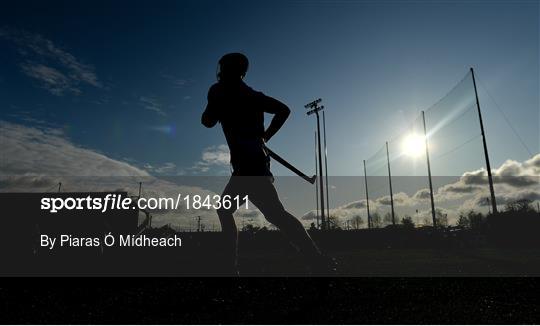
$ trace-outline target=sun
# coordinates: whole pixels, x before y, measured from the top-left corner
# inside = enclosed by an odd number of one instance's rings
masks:
[[[414,133],[407,135],[404,139],[402,143],[402,149],[405,154],[411,157],[416,158],[420,156],[424,153],[425,149],[425,142],[424,137]]]

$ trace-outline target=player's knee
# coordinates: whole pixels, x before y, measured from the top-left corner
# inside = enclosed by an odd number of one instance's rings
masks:
[[[282,205],[281,207],[277,207],[272,209],[265,214],[265,218],[271,223],[277,226],[282,224],[288,220],[292,216],[284,209]]]
[[[218,217],[220,221],[222,232],[229,233],[237,233],[236,226],[232,212],[230,210],[222,209],[218,209],[217,212]]]
[[[217,210],[216,210],[218,217],[219,218],[221,223],[234,223],[233,211],[221,208]]]
[[[227,218],[232,217],[233,213],[234,212],[229,209],[220,208],[216,210],[217,214],[219,218]]]

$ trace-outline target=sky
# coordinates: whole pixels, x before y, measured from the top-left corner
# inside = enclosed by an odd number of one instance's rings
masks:
[[[314,116],[305,116],[304,104],[320,96],[325,106],[330,175],[361,175],[361,160],[368,158],[416,117],[420,110],[427,109],[462,79],[471,67],[475,68],[478,78],[507,116],[532,153],[539,152],[538,60],[539,6],[537,1],[412,2],[328,1],[259,2],[200,1],[122,2],[20,2],[2,7],[0,97],[3,119],[18,119],[27,125],[41,121],[60,127],[73,142],[149,170],[171,174],[220,174],[229,171],[214,161],[204,162],[204,154],[219,161],[221,145],[225,143],[219,127],[209,130],[199,124],[200,115],[205,106],[208,87],[215,81],[216,61],[225,53],[238,50],[249,56],[251,65],[246,81],[250,86],[285,102],[292,110],[291,118],[269,145],[304,169],[313,169]],[[480,91],[493,164],[500,164],[509,158],[525,159],[530,156],[505,122],[490,97]],[[451,166],[443,166],[438,175],[461,175]],[[35,48],[47,44],[55,49],[49,53]],[[470,168],[480,168],[481,161],[471,163]],[[277,173],[288,174],[286,170],[276,167]]]
[[[293,110],[288,121],[268,145],[308,174],[314,171],[314,144],[315,116],[307,116],[303,105],[317,98],[323,98],[328,146],[328,175],[333,176],[363,176],[362,160],[377,161],[389,140],[393,167],[397,175],[426,175],[423,158],[404,155],[403,137],[408,138],[412,124],[417,131],[421,109],[426,112],[434,176],[461,176],[485,169],[476,106],[469,106],[459,112],[459,103],[475,103],[469,67],[474,67],[492,167],[501,171],[510,166],[531,173],[535,154],[540,153],[539,78],[539,1],[249,1],[199,1],[19,1],[1,5],[0,16],[0,99],[3,146],[11,146],[3,158],[2,175],[25,174],[85,176],[111,174],[141,176],[228,176],[228,151],[220,128],[207,129],[200,124],[200,116],[205,107],[208,88],[214,83],[218,59],[227,52],[243,52],[250,58],[250,68],[245,80],[248,85],[286,103]],[[285,168],[273,163],[274,175],[292,175]],[[336,205],[354,201],[344,195]]]

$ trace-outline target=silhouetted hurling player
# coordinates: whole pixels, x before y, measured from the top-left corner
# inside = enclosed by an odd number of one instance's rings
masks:
[[[284,124],[290,113],[290,109],[283,103],[251,88],[244,83],[243,79],[247,72],[249,63],[247,57],[240,53],[228,53],[219,60],[217,76],[218,82],[211,86],[208,93],[208,104],[202,116],[202,124],[210,129],[220,122],[229,148],[233,172],[222,196],[228,195],[233,197],[238,195],[242,198],[247,195],[249,199],[262,213],[268,221],[276,226],[287,238],[294,245],[309,259],[309,265],[316,271],[324,272],[330,269],[329,259],[322,255],[298,219],[285,210],[273,185],[274,180],[270,168],[270,161],[264,145]],[[229,209],[222,208],[217,211],[225,239],[223,240],[226,252],[223,267],[226,273],[237,274],[237,244],[238,232],[233,216],[236,206]],[[268,129],[264,129],[264,113],[269,113],[274,115]]]

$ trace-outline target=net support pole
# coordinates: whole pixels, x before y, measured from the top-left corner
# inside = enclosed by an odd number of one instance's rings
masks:
[[[389,156],[388,142],[386,142],[387,163],[388,168],[389,184],[390,195],[391,205],[391,210],[392,224],[395,225],[395,214],[394,207],[393,194],[391,176],[391,172]]]
[[[497,214],[497,207],[495,195],[493,182],[491,169],[488,152],[486,138],[485,133],[482,116],[480,107],[478,94],[477,89],[474,72],[473,67],[470,68],[476,99],[476,101],[479,119],[482,138],[483,142],[483,146],[487,172],[491,198],[491,203],[493,214]]]
[[[366,195],[366,202],[367,214],[368,224],[368,228],[370,228],[372,227],[370,211],[369,203],[368,186],[367,179],[366,166],[366,162],[367,161],[363,160],[364,170],[365,187]]]
[[[429,154],[428,139],[427,132],[426,128],[425,115],[424,111],[422,111],[422,117],[424,133],[425,142],[425,146],[427,165],[428,174],[429,186],[430,193],[431,207],[433,226],[433,227],[437,227],[436,214],[434,200],[433,190],[432,179],[431,171]]]

